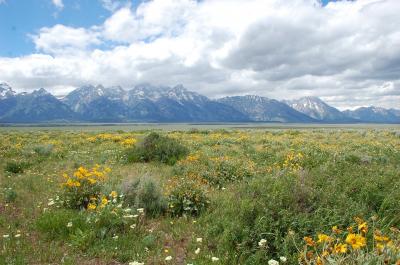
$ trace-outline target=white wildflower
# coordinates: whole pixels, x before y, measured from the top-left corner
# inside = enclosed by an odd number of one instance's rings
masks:
[[[202,241],[202,238],[196,238],[196,242],[199,243],[203,242]]]
[[[216,262],[219,261],[219,258],[215,257],[213,257],[211,258],[212,262]]]
[[[165,261],[171,261],[172,260],[172,256],[167,256],[165,259]]]
[[[200,252],[200,248],[198,248],[195,250],[195,254],[198,255]]]
[[[129,262],[129,265],[143,265],[145,264],[140,262],[134,261],[133,262]]]
[[[279,262],[273,259],[272,259],[268,261],[268,265],[279,265]]]
[[[72,227],[73,225],[73,223],[72,222],[68,222],[67,227]]]
[[[262,239],[258,242],[258,246],[262,247],[266,245],[267,244],[267,240],[266,239]]]
[[[283,256],[281,256],[280,259],[281,262],[286,262],[287,260],[287,258]]]

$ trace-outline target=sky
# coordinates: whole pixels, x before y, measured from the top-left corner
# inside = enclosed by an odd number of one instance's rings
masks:
[[[339,109],[345,109],[371,105],[389,108],[400,108],[400,15],[400,0],[394,0],[233,0],[149,0],[145,1],[117,0],[0,0],[0,82],[7,82],[17,91],[30,91],[42,87],[56,95],[64,95],[75,88],[87,84],[110,86],[119,85],[127,89],[142,83],[173,86],[181,83],[187,88],[213,98],[225,96],[254,94],[277,99],[292,99],[304,96],[317,96]]]

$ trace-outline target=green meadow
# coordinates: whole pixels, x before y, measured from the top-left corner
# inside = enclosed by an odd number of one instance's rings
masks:
[[[400,264],[400,130],[399,126],[349,125],[312,125],[244,124],[208,125],[198,124],[94,126],[30,127],[0,127],[0,264],[196,264],[270,264]]]

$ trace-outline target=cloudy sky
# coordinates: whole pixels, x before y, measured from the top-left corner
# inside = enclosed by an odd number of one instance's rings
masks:
[[[353,1],[301,0],[154,0],[146,1],[104,0],[0,0],[0,81],[7,82],[17,91],[29,91],[43,86],[56,95],[62,95],[76,87],[86,84],[120,85],[128,89],[138,83],[146,83],[169,85],[182,84],[189,89],[214,98],[227,95],[255,94],[278,99],[289,99],[304,96],[318,96],[340,109],[371,105],[400,108],[400,0],[357,0]]]

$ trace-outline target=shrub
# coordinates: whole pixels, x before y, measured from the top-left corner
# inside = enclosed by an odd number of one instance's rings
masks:
[[[6,203],[10,203],[15,201],[17,197],[17,193],[11,188],[6,188],[4,192],[4,199]]]
[[[144,140],[139,144],[134,147],[128,151],[128,162],[145,162],[156,161],[171,165],[180,159],[188,154],[188,149],[182,145],[176,140],[153,132],[146,136]]]
[[[7,162],[4,170],[6,171],[4,172],[15,173],[13,174],[23,173],[24,169],[26,169],[28,166],[28,164],[24,162],[12,161],[8,162]]]
[[[124,184],[122,186],[122,190],[124,194],[125,198],[125,203],[129,206],[139,208],[144,208],[147,215],[154,217],[159,215],[165,212],[166,208],[166,201],[164,197],[160,188],[160,185],[155,179],[148,175],[145,175],[138,179]]]
[[[175,177],[171,179],[169,184],[167,188],[168,200],[168,209],[169,213],[173,216],[181,216],[185,215],[194,216],[198,216],[201,212],[205,210],[210,203],[205,191],[200,184],[196,181],[180,178]]]
[[[44,156],[48,156],[52,153],[54,146],[50,144],[46,144],[48,145],[38,145],[33,148],[34,152],[39,155]]]
[[[91,207],[95,206],[100,199],[101,201],[101,191],[106,175],[111,169],[107,168],[101,169],[97,164],[93,169],[89,170],[83,167],[79,167],[72,176],[64,174],[65,181],[62,185],[64,189],[63,198],[66,207],[74,209],[79,209]]]

